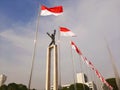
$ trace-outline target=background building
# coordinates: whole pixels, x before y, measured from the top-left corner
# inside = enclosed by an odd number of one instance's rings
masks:
[[[77,83],[81,83],[85,84],[92,90],[97,90],[95,83],[92,81],[88,82],[88,78],[87,77],[84,73],[77,73]]]
[[[7,76],[3,75],[2,73],[0,76],[0,86],[2,86],[5,82],[7,78]]]
[[[87,81],[88,83],[88,79],[87,76],[83,73],[77,73],[77,83],[84,83],[84,85]]]

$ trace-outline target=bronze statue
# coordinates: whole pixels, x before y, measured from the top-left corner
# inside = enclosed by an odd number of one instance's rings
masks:
[[[52,40],[50,44],[48,45],[51,46],[52,44],[55,45],[55,38],[56,30],[54,30],[54,33],[50,34],[47,32],[47,34],[51,39]]]

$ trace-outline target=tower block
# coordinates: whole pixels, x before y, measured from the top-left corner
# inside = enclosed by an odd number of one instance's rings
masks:
[[[51,62],[52,54],[53,56],[53,60],[54,58],[53,62],[53,66],[54,64],[53,69],[53,90],[58,90],[58,57],[57,53],[58,55],[57,49],[57,45],[53,44],[54,45],[50,45],[47,49],[47,55],[46,68],[46,90],[50,90],[52,86],[51,85]],[[52,53],[52,49],[53,50],[53,54],[50,53]]]

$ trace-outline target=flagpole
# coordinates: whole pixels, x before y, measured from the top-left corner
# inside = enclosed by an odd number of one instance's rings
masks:
[[[98,90],[100,90],[100,86],[98,82],[99,79],[101,79],[97,77],[99,76],[96,76],[95,72],[93,75],[93,79],[97,85]],[[100,82],[101,82],[101,81],[100,80]]]
[[[116,84],[117,84],[118,90],[120,90],[120,79],[119,74],[116,67],[112,53],[107,42],[105,38],[104,38],[106,42],[106,46],[110,57],[110,61],[114,72]]]
[[[92,73],[93,73],[91,77],[96,84],[96,88],[99,90],[100,90],[100,85],[99,87],[98,79],[101,79],[99,78],[98,77],[95,72],[95,70],[90,69]],[[94,68],[95,68],[95,67],[94,66]]]
[[[37,19],[38,18],[36,26],[36,30],[35,34],[34,45],[32,59],[32,64],[30,74],[28,86],[28,90],[30,90],[31,86],[31,82],[33,73],[34,64],[36,52],[37,43],[38,35],[38,29],[39,25],[40,13],[40,4],[39,6],[38,15]]]
[[[60,30],[58,30],[58,48],[59,56],[58,54],[59,62],[58,66],[59,64],[59,89],[61,90],[61,60],[60,56],[61,58],[60,47]]]
[[[97,83],[96,80],[94,81],[94,76],[96,75],[93,73],[93,70],[91,70],[91,68],[89,66],[86,67],[88,68],[88,73],[91,82],[92,81],[93,83],[95,83],[96,87],[99,90],[99,87],[97,86]],[[94,75],[93,74],[94,74]]]
[[[74,86],[75,90],[77,90],[75,77],[76,72],[75,71],[75,67],[74,69],[75,66],[73,60],[72,47],[71,48],[71,56],[73,68],[73,74],[74,82]],[[71,43],[71,42],[70,41],[70,43]]]
[[[80,60],[80,58],[84,61],[82,56],[80,54],[79,58],[80,62],[81,74],[82,72],[84,76],[82,65],[83,66],[82,64],[84,63]],[[85,90],[85,85],[84,84],[86,83],[83,83],[83,89],[84,90]],[[83,82],[83,78],[82,77],[82,82]]]

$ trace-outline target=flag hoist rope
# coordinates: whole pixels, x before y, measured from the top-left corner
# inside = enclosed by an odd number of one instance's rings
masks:
[[[28,90],[30,90],[32,77],[34,65],[35,58],[36,52],[37,43],[38,35],[38,30],[40,17],[40,6],[39,4],[38,14],[38,18],[37,16],[38,20],[37,18],[36,30],[35,34],[34,45],[32,59],[32,64],[30,74],[28,86]]]

